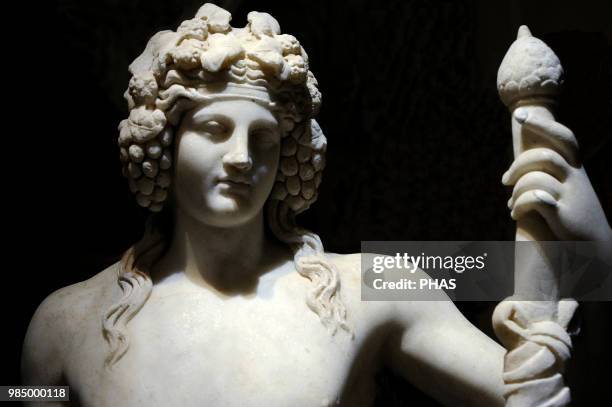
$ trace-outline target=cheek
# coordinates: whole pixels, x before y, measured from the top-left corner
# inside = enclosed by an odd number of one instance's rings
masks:
[[[218,148],[203,138],[191,133],[186,133],[179,138],[175,152],[175,174],[177,186],[186,187],[190,190],[199,189],[193,187],[200,186],[204,186],[214,177],[214,172],[221,160],[221,154]]]
[[[175,162],[177,163],[177,168],[191,169],[192,171],[203,172],[197,170],[205,170],[214,167],[214,163],[220,160],[219,153],[212,143],[210,143],[205,139],[194,134],[188,133],[180,137],[176,150]]]
[[[280,159],[280,145],[273,146],[275,147],[254,153],[254,162],[255,172],[254,176],[256,177],[258,182],[267,183],[265,184],[272,183],[276,177],[276,175]]]

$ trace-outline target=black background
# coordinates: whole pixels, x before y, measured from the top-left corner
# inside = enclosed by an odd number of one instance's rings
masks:
[[[301,217],[302,224],[319,233],[328,251],[343,253],[359,252],[361,240],[513,240],[514,227],[505,204],[510,193],[499,180],[512,159],[509,115],[495,93],[496,70],[519,25],[526,24],[558,54],[566,71],[566,87],[560,101],[559,120],[574,130],[580,143],[584,163],[608,216],[612,220],[612,30],[611,25],[612,7],[608,1],[469,1],[415,0],[378,2],[357,0],[345,2],[295,0],[280,2],[231,0],[217,3],[233,13],[232,26],[243,27],[249,10],[267,11],[279,20],[282,30],[297,37],[310,56],[310,64],[323,94],[323,106],[318,119],[328,139],[328,162],[318,202]],[[5,127],[3,170],[7,190],[5,201],[5,315],[6,319],[2,384],[18,384],[20,350],[27,325],[37,305],[55,289],[87,278],[116,261],[122,252],[141,236],[144,213],[136,206],[121,175],[116,144],[118,122],[128,114],[122,95],[129,80],[127,65],[142,52],[149,37],[161,29],[175,29],[182,20],[192,17],[201,3],[194,1],[111,0],[85,1],[59,1],[54,14],[38,15],[41,24],[21,23],[22,34],[34,34],[35,42],[10,57],[4,83],[19,89],[3,96],[15,108],[6,119],[17,127],[12,131]],[[575,340],[576,347],[568,376],[576,405],[609,405],[610,351],[604,347],[612,341],[610,304],[581,304],[582,332]],[[377,377],[381,389],[377,405],[437,405],[417,390],[387,371]],[[479,327],[490,334],[491,303],[466,303],[457,305]]]

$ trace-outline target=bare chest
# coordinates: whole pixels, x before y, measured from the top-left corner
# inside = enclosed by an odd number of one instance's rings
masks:
[[[302,297],[240,298],[225,300],[201,296],[170,295],[153,297],[129,324],[129,350],[110,372],[100,371],[98,378],[90,382],[104,388],[105,402],[118,406],[164,406],[171,405],[194,406],[297,406],[368,405],[373,395],[371,380],[375,367],[374,356],[343,332],[332,336],[319,321],[318,316],[308,309]],[[82,404],[99,405],[95,398],[88,400],[84,395]]]

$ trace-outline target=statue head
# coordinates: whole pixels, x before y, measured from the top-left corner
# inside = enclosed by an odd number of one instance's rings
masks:
[[[244,115],[246,105],[251,103],[253,110],[267,110],[276,122],[279,151],[277,163],[252,162],[249,169],[229,164],[227,158],[225,167],[231,172],[256,173],[261,169],[275,170],[275,181],[268,191],[269,199],[281,202],[293,213],[298,213],[308,208],[316,199],[324,163],[326,140],[314,119],[322,100],[314,76],[308,69],[308,57],[295,37],[280,33],[279,23],[269,13],[249,12],[247,26],[243,28],[230,27],[230,13],[212,4],[204,4],[193,19],[185,21],[175,31],[162,31],[152,37],[143,53],[129,66],[132,77],[125,95],[130,111],[129,119],[121,121],[119,141],[123,171],[139,205],[158,213],[167,203],[171,185],[178,182],[174,189],[177,200],[182,201],[180,182],[185,182],[182,158],[188,158],[187,149],[181,148],[177,138],[194,129],[194,119],[202,120],[203,114],[194,113],[198,108],[218,110],[222,108],[237,118]],[[226,123],[218,123],[214,132],[237,130],[231,123],[233,119],[226,114]],[[200,163],[219,159],[209,154],[201,156]],[[173,168],[174,158],[182,161],[177,168]],[[210,204],[215,204],[214,196],[210,196]],[[256,154],[248,160],[262,158]],[[216,174],[222,178],[232,174]],[[215,202],[222,205],[222,198]]]
[[[317,235],[295,225],[295,215],[307,209],[316,199],[325,162],[326,139],[314,118],[320,106],[321,98],[314,75],[309,71],[307,55],[295,37],[281,33],[279,23],[267,13],[250,12],[246,28],[230,27],[230,13],[212,4],[204,4],[194,18],[183,22],[176,31],[162,31],[152,36],[143,53],[129,66],[132,77],[125,95],[131,114],[119,124],[119,145],[123,171],[139,205],[151,211],[153,216],[167,206],[171,200],[190,216],[202,222],[221,227],[231,227],[252,218],[266,206],[268,227],[278,239],[292,247],[297,272],[311,281],[313,288],[306,298],[307,305],[333,334],[339,327],[351,332],[346,323],[346,312],[339,295],[339,277],[336,269],[325,257],[322,243]],[[107,310],[103,318],[103,333],[112,348],[106,363],[111,367],[128,349],[126,325],[145,303],[152,289],[148,269],[163,254],[165,237],[150,222],[144,237],[123,255],[119,280],[124,296]]]

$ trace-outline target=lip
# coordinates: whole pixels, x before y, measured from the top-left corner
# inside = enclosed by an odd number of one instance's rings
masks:
[[[226,177],[218,178],[217,184],[221,187],[222,191],[232,192],[239,193],[247,193],[251,186],[250,182],[243,178]]]
[[[246,179],[241,177],[222,177],[218,179],[217,183],[225,183],[230,185],[247,186],[251,186],[250,182]]]

